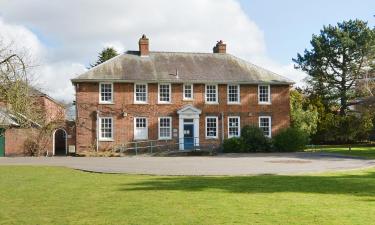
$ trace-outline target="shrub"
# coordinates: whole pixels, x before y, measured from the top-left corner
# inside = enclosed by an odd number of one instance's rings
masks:
[[[271,148],[270,144],[270,140],[266,137],[261,129],[255,126],[246,126],[242,128],[241,132],[241,136],[244,142],[245,146],[245,151],[249,152],[264,151],[269,151]]]
[[[34,140],[30,138],[27,138],[24,143],[24,149],[25,155],[32,156],[38,156],[39,154],[39,148],[40,148],[37,142],[37,141]]]
[[[298,129],[294,128],[286,128],[288,129],[281,130],[278,134],[274,136],[273,141],[273,146],[275,151],[288,152],[296,151],[300,151],[304,149],[308,142],[308,135],[304,132]]]
[[[233,138],[225,139],[223,143],[223,152],[228,153],[235,153],[244,152],[245,148],[245,146],[244,142],[242,138],[234,137]]]

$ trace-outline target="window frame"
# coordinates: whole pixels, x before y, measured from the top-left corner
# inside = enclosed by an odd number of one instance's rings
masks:
[[[134,89],[133,93],[134,97],[134,103],[137,104],[148,104],[148,84],[146,83],[134,83]],[[136,91],[136,86],[139,85],[145,85],[146,89],[146,100],[144,101],[139,101],[137,100]]]
[[[113,104],[114,102],[114,86],[113,82],[99,82],[99,104]],[[111,86],[111,101],[103,101],[102,98],[102,85],[104,85],[105,84],[110,84]]]
[[[266,84],[261,84],[259,85],[258,86],[258,104],[268,105],[271,104],[271,86]],[[261,88],[259,87],[261,87],[264,86],[268,87],[268,93],[267,91],[268,99],[267,101],[261,101],[260,94],[261,94],[260,91]]]
[[[236,137],[240,137],[241,135],[241,125],[240,116],[228,116],[227,122],[228,138]],[[233,118],[237,118],[238,120],[238,126],[237,130],[238,134],[237,136],[230,135],[230,119]]]
[[[238,84],[227,84],[227,104],[239,104],[241,103],[240,96],[240,85]],[[229,94],[229,87],[231,86],[237,86],[237,101],[230,101]]]
[[[165,117],[158,117],[158,140],[172,140],[172,129],[173,131],[172,117],[168,116],[163,116]],[[163,119],[164,119],[167,118],[170,120],[170,132],[168,137],[161,137],[160,134],[160,120]]]
[[[171,83],[158,83],[158,104],[171,104],[172,100],[172,87]],[[160,98],[160,85],[168,85],[169,87],[169,101],[161,101]]]
[[[99,141],[114,141],[114,121],[113,117],[109,117],[105,116],[103,117],[99,117]],[[103,137],[102,136],[102,119],[111,119],[111,138]]]
[[[269,135],[267,135],[263,134],[267,137],[270,138],[272,137],[272,120],[271,116],[259,116],[258,122],[258,126],[261,130],[261,120],[262,118],[266,118],[269,119],[269,128],[268,126],[269,131]]]
[[[189,83],[184,83],[183,86],[183,100],[188,101],[190,101],[194,99],[194,85]],[[185,86],[187,86],[188,84],[191,88],[191,97],[189,98],[188,99],[185,95]]]
[[[134,117],[134,125],[133,136],[134,140],[148,140],[148,127],[149,129],[148,122],[148,118],[146,117]],[[137,122],[136,124],[137,119],[145,119],[146,127],[145,126],[146,132],[146,138],[136,138],[136,136]]]
[[[219,134],[218,133],[219,130],[218,129],[219,124],[217,123],[219,123],[218,116],[206,116],[205,119],[205,135],[206,139],[218,139]],[[216,119],[216,136],[208,136],[207,127],[208,129],[207,124],[208,119],[212,119],[212,118]]]
[[[218,96],[219,98],[218,94],[219,96],[218,84],[205,84],[205,103],[208,104],[218,104]],[[216,93],[215,91],[216,99],[215,101],[208,101],[207,98],[208,100],[207,95],[207,87],[210,86],[215,86],[216,88]]]

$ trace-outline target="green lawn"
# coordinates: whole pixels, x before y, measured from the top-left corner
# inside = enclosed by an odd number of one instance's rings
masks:
[[[265,175],[261,176],[213,177],[155,176],[103,174],[83,172],[70,169],[53,167],[9,166],[0,166],[0,224],[154,224],[263,224],[375,224],[375,169],[314,175],[288,176]]]
[[[366,158],[371,159],[375,159],[375,146],[368,146],[362,145],[353,146],[349,152],[349,146],[336,145],[332,145],[332,146],[327,145],[325,146],[316,146],[312,148],[307,149],[307,151],[317,151],[331,153],[346,155],[353,156],[357,156]]]

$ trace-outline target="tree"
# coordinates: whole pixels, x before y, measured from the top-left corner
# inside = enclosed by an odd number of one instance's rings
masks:
[[[291,108],[291,123],[292,127],[296,128],[304,132],[309,136],[310,136],[316,133],[317,129],[318,119],[318,111],[317,107],[309,103],[309,101],[300,91],[296,90],[292,90],[291,93],[291,102],[290,100]]]
[[[292,60],[296,63],[296,68],[301,69],[309,74],[307,82],[311,87],[314,93],[323,98],[323,103],[327,106],[331,104],[337,104],[341,115],[346,115],[350,100],[354,99],[356,95],[355,87],[357,79],[363,77],[366,72],[366,68],[371,67],[375,57],[375,29],[368,27],[367,22],[356,20],[350,20],[339,23],[335,26],[324,26],[319,35],[313,35],[311,42],[312,50],[305,50],[303,55],[297,53],[297,58]]]
[[[6,105],[8,110],[15,115],[17,115],[22,119],[18,121],[21,127],[29,127],[34,123],[32,122],[42,123],[42,114],[40,108],[34,98],[32,98],[32,93],[31,82],[32,78],[29,72],[30,66],[27,64],[30,62],[29,55],[26,50],[17,50],[13,43],[5,44],[0,39],[0,102]]]
[[[94,67],[101,64],[106,61],[118,55],[119,55],[117,51],[114,48],[110,47],[106,47],[99,53],[98,60],[97,59],[96,63],[90,65],[90,68]]]

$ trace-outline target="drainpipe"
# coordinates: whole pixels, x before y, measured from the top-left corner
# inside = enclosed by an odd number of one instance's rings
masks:
[[[96,113],[96,152],[98,152],[99,146],[99,110],[97,110]]]
[[[221,125],[222,129],[221,136],[222,136],[221,141],[223,144],[224,138],[224,114],[225,113],[221,112]]]

